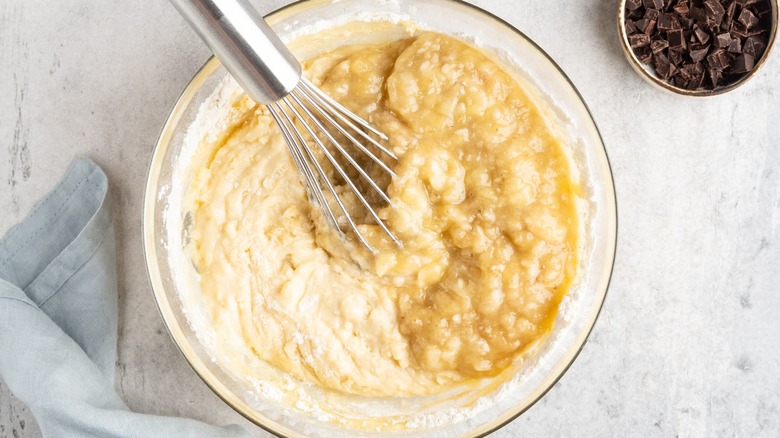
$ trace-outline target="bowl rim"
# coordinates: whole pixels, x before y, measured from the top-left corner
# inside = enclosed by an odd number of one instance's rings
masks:
[[[646,81],[657,88],[674,94],[692,97],[712,97],[722,95],[735,90],[754,78],[770,56],[776,39],[778,27],[778,15],[780,7],[780,0],[768,0],[772,8],[772,23],[767,48],[765,52],[751,71],[735,82],[726,86],[712,90],[690,90],[678,87],[665,81],[650,73],[644,63],[640,61],[630,46],[627,33],[625,28],[626,0],[620,0],[617,20],[618,30],[623,51],[632,68]]]
[[[143,204],[143,249],[147,275],[156,306],[165,326],[175,345],[190,367],[209,389],[236,412],[249,421],[273,435],[285,437],[303,437],[303,435],[267,417],[251,407],[237,396],[216,378],[190,344],[178,324],[170,303],[165,295],[159,268],[153,260],[157,260],[156,242],[157,236],[154,223],[155,202],[157,195],[159,173],[154,172],[160,165],[172,136],[172,130],[193,95],[199,88],[203,79],[221,65],[215,56],[210,56],[192,77],[173,105],[161,129],[149,162]],[[605,303],[614,272],[619,231],[617,195],[612,167],[604,141],[593,114],[579,90],[555,60],[533,40],[515,26],[498,16],[480,7],[463,0],[437,0],[470,9],[491,19],[524,39],[554,67],[574,92],[591,122],[603,154],[603,161],[609,176],[605,181],[605,196],[612,201],[610,206],[613,213],[606,218],[614,225],[607,230],[606,261],[602,274],[603,291],[596,290],[601,299],[592,311],[586,330],[573,342],[564,365],[553,379],[528,403],[521,407],[508,409],[499,417],[465,436],[484,437],[509,424],[532,407],[552,389],[568,371],[586,345]],[[296,0],[265,15],[265,19],[273,22],[276,17],[310,4],[332,4],[339,0]]]

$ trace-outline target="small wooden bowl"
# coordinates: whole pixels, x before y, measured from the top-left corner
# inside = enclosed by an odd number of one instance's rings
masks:
[[[619,10],[617,23],[622,47],[629,63],[638,74],[651,84],[660,89],[676,94],[693,97],[709,97],[724,94],[734,90],[741,86],[754,77],[769,57],[773,48],[778,28],[778,11],[780,7],[777,0],[769,0],[772,8],[772,20],[769,37],[765,53],[757,60],[753,69],[738,80],[728,85],[711,90],[703,89],[691,90],[678,87],[659,78],[651,68],[640,61],[631,48],[625,28],[626,8],[626,0],[620,0],[619,5]]]

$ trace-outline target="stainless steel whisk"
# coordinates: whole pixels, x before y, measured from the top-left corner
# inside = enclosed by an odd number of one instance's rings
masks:
[[[324,156],[376,222],[393,242],[400,246],[401,242],[390,230],[346,171],[318,134],[322,134],[342,158],[346,160],[381,198],[390,205],[391,201],[387,194],[325,126],[333,127],[361,152],[391,176],[395,176],[394,171],[362,143],[358,137],[395,161],[396,156],[370,134],[386,141],[387,137],[361,118],[334,100],[303,77],[300,63],[247,0],[170,0],[173,4],[247,93],[255,102],[265,105],[281,131],[292,157],[311,199],[320,207],[328,222],[346,239],[336,214],[326,196],[323,186],[331,193],[348,226],[352,229],[360,242],[371,251],[376,252],[366,239],[315,155],[305,134],[311,138],[311,142]]]

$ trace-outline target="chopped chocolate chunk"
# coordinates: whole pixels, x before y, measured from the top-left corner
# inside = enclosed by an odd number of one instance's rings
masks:
[[[759,20],[749,9],[743,8],[738,17],[738,21],[745,26],[748,30],[757,24],[758,24]]]
[[[679,15],[684,17],[687,16],[690,10],[689,5],[687,1],[679,1],[673,8],[674,11]]]
[[[708,28],[707,23],[708,25],[708,17],[703,8],[695,7],[691,7],[689,15],[694,21],[704,28]]]
[[[671,30],[667,32],[667,36],[669,44],[669,48],[673,50],[681,50],[679,51],[685,50],[686,45],[685,40],[684,34],[682,30]]]
[[[709,50],[709,46],[708,46],[701,49],[693,50],[690,51],[689,54],[690,57],[693,62],[699,62],[703,61],[706,57]]]
[[[709,77],[712,88],[714,88],[718,86],[723,77],[723,75],[722,70],[718,69],[710,68],[708,74],[709,72]]]
[[[718,28],[722,32],[729,32],[733,24],[733,21],[726,20],[724,19],[721,24]]]
[[[626,34],[630,35],[631,34],[638,32],[638,28],[633,20],[628,19],[627,21],[626,19],[625,26]]]
[[[651,9],[660,10],[662,9],[664,5],[664,1],[662,0],[643,0],[644,7],[647,9]]]
[[[730,31],[734,38],[747,38],[750,33],[746,26],[739,22],[734,21],[736,22],[732,22],[732,27]]]
[[[636,53],[637,58],[641,63],[646,64],[650,63],[652,56],[651,46],[647,45],[642,47],[636,48],[634,50],[635,55]]]
[[[638,30],[648,35],[651,35],[655,29],[656,21],[647,19],[641,19],[636,22],[636,26]]]
[[[642,4],[641,0],[627,0],[626,3],[626,9],[630,11],[634,11],[638,9],[642,6]]]
[[[718,0],[704,0],[703,4],[707,18],[711,21],[718,25],[720,25],[723,19],[726,14],[726,10],[725,10]]]
[[[655,70],[659,77],[665,80],[669,78],[671,71],[672,65],[669,59],[662,52],[657,54],[653,55],[653,62]]]
[[[683,63],[683,57],[681,52],[677,51],[669,51],[668,56],[674,65],[679,65]]]
[[[694,64],[688,64],[679,69],[679,74],[688,84],[689,87],[692,82],[696,83],[698,78],[698,83],[700,83],[703,78],[704,74],[704,70],[700,63],[696,63]]]
[[[669,69],[669,77],[674,76],[677,72],[678,69],[674,64],[670,64]],[[667,79],[668,81],[668,78]]]
[[[679,74],[682,79],[687,82],[693,80],[694,76],[693,72],[689,69],[690,65],[686,65],[679,69]]]
[[[737,54],[742,53],[742,49],[741,40],[739,39],[733,39],[731,43],[727,49],[728,52]]]
[[[701,76],[694,77],[694,79],[688,83],[686,88],[689,90],[697,90],[701,88],[702,88],[702,84],[704,80],[705,75],[701,75]]]
[[[701,68],[701,71],[696,73],[694,76],[693,80],[688,82],[687,87],[688,89],[695,90],[701,88],[704,81],[705,75],[703,68]]]
[[[639,7],[641,8],[631,11],[626,10],[628,11],[627,12],[626,16],[631,19],[636,20],[643,18],[644,13],[643,8]]]
[[[716,36],[714,43],[715,48],[728,48],[731,43],[732,39],[730,34],[728,33],[724,33]]]
[[[633,48],[643,47],[649,45],[651,41],[650,37],[646,34],[642,33],[637,34],[631,35],[627,38],[629,38],[630,46]]]
[[[726,5],[725,9],[726,11],[726,21],[728,22],[732,21],[734,17],[736,12],[736,8],[737,4],[735,0],[730,0]]]
[[[755,59],[759,59],[764,53],[766,49],[767,45],[764,39],[757,36],[751,36],[746,39],[743,45],[743,53],[752,55]]]
[[[653,9],[647,9],[645,12],[644,18],[652,20],[657,20],[657,19],[660,14],[659,10]]]
[[[654,54],[661,52],[665,49],[669,47],[669,45],[668,41],[662,40],[651,41],[651,49]]]
[[[694,33],[695,35],[697,40],[702,44],[706,44],[710,39],[710,35],[699,27],[695,26],[693,34]]]
[[[735,73],[739,74],[742,73],[746,73],[753,70],[755,64],[755,60],[753,56],[748,54],[740,54],[735,58],[734,63],[734,68],[731,73]]]
[[[659,15],[657,19],[657,27],[659,31],[666,31],[674,29],[673,24],[672,15],[664,13]]]
[[[712,69],[724,70],[726,68],[730,66],[730,60],[726,52],[721,49],[719,49],[708,55],[706,59]]]

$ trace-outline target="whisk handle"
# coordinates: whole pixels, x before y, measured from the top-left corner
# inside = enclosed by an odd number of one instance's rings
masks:
[[[252,99],[261,104],[266,104],[277,101],[285,96],[297,86],[301,77],[301,67],[299,62],[260,15],[247,0],[170,0],[175,7]]]

